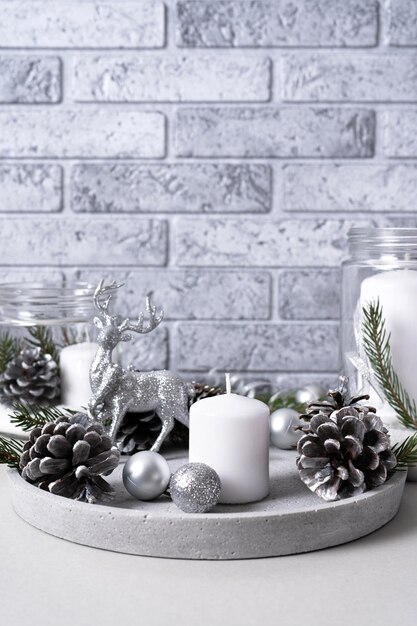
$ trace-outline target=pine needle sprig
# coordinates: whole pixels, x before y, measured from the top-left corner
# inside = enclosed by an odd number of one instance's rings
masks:
[[[22,453],[23,449],[23,442],[19,441],[15,439],[0,437],[0,464],[7,464],[9,467],[17,469],[19,468],[20,457]]]
[[[37,405],[27,405],[16,401],[13,405],[13,414],[10,415],[10,422],[28,432],[35,428],[40,427],[42,428],[47,422],[52,422],[61,417],[68,417],[78,412],[68,409],[60,409],[56,407],[45,407]]]
[[[376,379],[384,392],[388,403],[395,411],[401,423],[408,428],[417,429],[417,409],[416,405],[402,385],[398,376],[393,367],[390,342],[391,334],[387,332],[380,303],[378,299],[376,302],[370,302],[363,310],[363,345]]]
[[[304,412],[306,407],[304,403],[299,403],[296,399],[295,393],[290,392],[276,397],[272,401],[266,401],[270,409],[271,413],[277,409],[286,408],[290,408],[302,413]],[[262,399],[258,395],[257,398]]]
[[[7,332],[0,335],[0,373],[6,372],[5,371],[9,362],[16,357],[16,356],[20,351],[23,343],[21,339],[13,336]]]
[[[392,446],[392,450],[396,457],[397,461],[397,466],[394,468],[397,470],[405,470],[410,467],[413,467],[417,465],[417,433],[415,433],[408,437],[400,444],[396,444]]]
[[[53,338],[51,329],[44,326],[35,326],[27,328],[28,332],[32,339],[27,338],[26,342],[35,347],[39,347],[44,354],[49,354],[57,364],[59,361],[59,357],[58,353],[57,346]]]

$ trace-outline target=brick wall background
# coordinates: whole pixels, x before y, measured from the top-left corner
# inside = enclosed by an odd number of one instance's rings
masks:
[[[161,328],[131,345],[136,363],[142,367],[173,367],[192,374],[213,367],[248,372],[248,378],[268,377],[282,384],[332,380],[338,368],[338,301],[340,264],[346,253],[346,234],[352,224],[415,225],[417,170],[417,0],[129,0],[65,0],[0,0],[0,273],[3,281],[47,274],[97,281],[103,274],[128,282],[117,307],[135,314],[143,307],[145,292],[154,288],[156,301],[164,306],[167,320]]]

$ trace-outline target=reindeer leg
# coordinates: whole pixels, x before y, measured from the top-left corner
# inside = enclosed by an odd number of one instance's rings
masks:
[[[183,405],[175,416],[175,419],[181,423],[182,424],[189,428],[190,419],[189,418],[188,398],[184,401]]]
[[[108,433],[111,438],[112,442],[114,442],[119,428],[128,409],[129,404],[125,404],[118,398],[116,397],[112,399],[111,406],[112,422]]]
[[[172,415],[166,415],[168,416],[163,415],[159,415],[162,422],[162,428],[160,433],[158,437],[151,448],[151,451],[159,452],[161,446],[167,436],[172,430],[174,426],[174,419]]]

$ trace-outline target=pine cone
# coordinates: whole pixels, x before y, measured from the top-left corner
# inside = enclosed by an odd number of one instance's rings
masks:
[[[47,423],[41,428],[35,428],[30,434],[30,440],[25,444],[20,461],[20,468],[24,479],[42,489],[48,490],[53,494],[87,502],[108,501],[114,494],[114,490],[101,476],[108,475],[117,467],[121,454],[112,444],[109,436],[105,434],[103,427],[97,423],[90,423],[84,414],[77,414],[68,418],[60,417],[54,422]]]
[[[317,400],[308,403],[305,413],[299,417],[308,421],[314,415],[321,414],[330,415],[335,411],[339,410],[345,407],[351,407],[360,410],[364,407],[359,403],[364,400],[369,400],[369,395],[355,396],[350,396],[348,392],[348,378],[343,376],[339,377],[339,387],[335,390],[329,390],[328,395],[330,400],[317,401]],[[367,407],[367,411],[375,412],[375,409],[371,407]]]
[[[308,433],[300,438],[297,448],[300,457],[296,459],[300,478],[315,494],[327,501],[332,501],[358,495],[365,491],[381,485],[386,481],[388,474],[396,465],[396,458],[390,448],[390,440],[387,429],[383,425],[382,420],[366,407],[345,407],[333,412],[330,416],[323,413],[314,414],[310,421]]]
[[[190,405],[194,403],[199,400],[206,398],[224,394],[225,390],[221,387],[217,386],[211,386],[207,384],[201,383],[194,383],[195,392],[195,396],[191,400]]]
[[[6,369],[0,376],[0,396],[3,402],[10,404],[16,401],[24,403],[35,403],[39,405],[51,404],[58,402],[60,397],[60,380],[57,364],[51,355],[43,353],[39,347],[24,347],[17,356],[8,363]]]
[[[125,415],[122,423],[117,433],[116,440],[116,444],[119,451],[123,454],[133,454],[137,452],[150,449],[160,433],[162,426],[160,419],[155,411],[149,411],[141,413],[130,412]]]
[[[156,411],[148,411],[141,413],[127,413],[124,418],[123,422],[118,431],[116,439],[116,444],[119,451],[124,454],[133,454],[139,451],[150,449],[161,431],[162,425]],[[189,428],[175,420],[174,428],[164,442],[164,447],[187,447],[189,442]],[[201,383],[194,383],[195,391],[195,395],[190,401],[190,405],[199,400],[208,397],[223,394],[225,390],[220,387],[215,387]]]

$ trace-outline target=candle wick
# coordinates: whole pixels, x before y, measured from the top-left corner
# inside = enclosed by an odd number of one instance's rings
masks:
[[[225,373],[226,385],[226,393],[229,394],[231,393],[231,377],[230,373]]]

